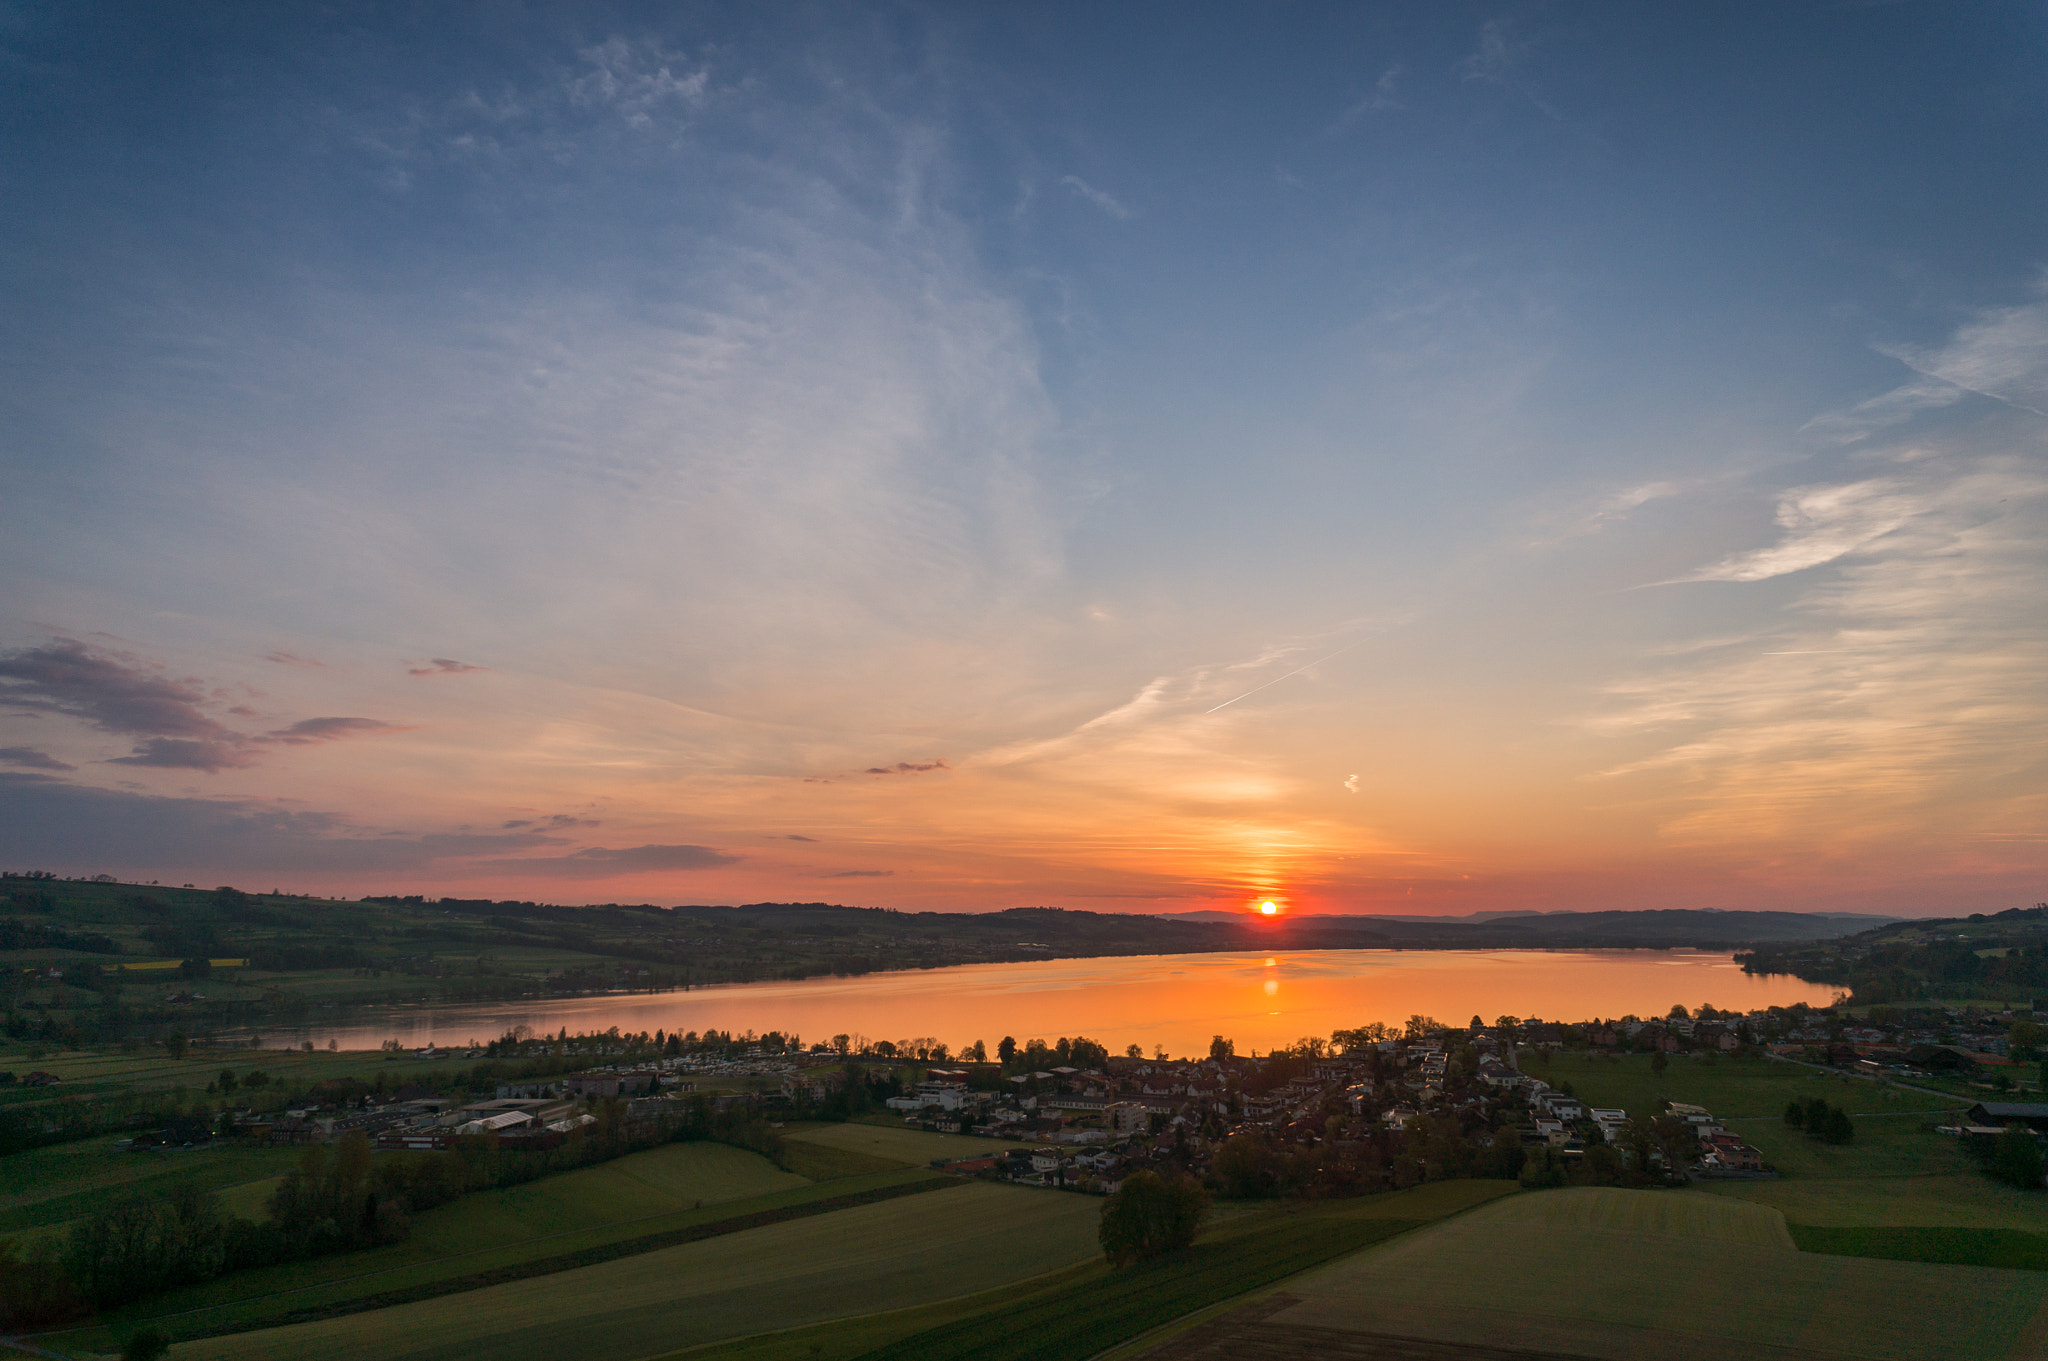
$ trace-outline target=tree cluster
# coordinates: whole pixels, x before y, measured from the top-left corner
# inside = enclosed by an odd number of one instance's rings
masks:
[[[1825,1143],[1841,1145],[1851,1143],[1854,1138],[1854,1124],[1843,1108],[1830,1105],[1824,1098],[1815,1097],[1803,1102],[1794,1100],[1788,1104],[1784,1114],[1784,1122],[1790,1127],[1804,1129],[1810,1137]]]
[[[2044,1173],[2044,1159],[2039,1141],[2027,1127],[2015,1124],[2007,1127],[1993,1145],[1989,1170],[1994,1177],[2010,1185],[2029,1190],[2042,1190]]]
[[[74,1315],[86,1304],[100,1309],[246,1267],[371,1247],[405,1239],[414,1213],[442,1205],[472,1191],[518,1184],[673,1140],[708,1139],[750,1149],[781,1163],[782,1139],[758,1114],[742,1109],[716,1112],[700,1097],[685,1117],[650,1127],[628,1128],[623,1101],[598,1102],[596,1124],[577,1132],[561,1148],[529,1151],[504,1147],[492,1136],[464,1136],[448,1152],[377,1155],[362,1132],[352,1132],[332,1146],[311,1145],[271,1197],[268,1220],[256,1224],[226,1215],[217,1198],[188,1184],[110,1201],[75,1225],[60,1251],[25,1256],[0,1248],[0,1320],[17,1327],[39,1326]]]
[[[1151,1171],[1140,1171],[1127,1176],[1118,1191],[1106,1199],[1101,1210],[1099,1240],[1107,1260],[1119,1267],[1191,1245],[1209,1206],[1207,1192],[1191,1178],[1168,1180]]]

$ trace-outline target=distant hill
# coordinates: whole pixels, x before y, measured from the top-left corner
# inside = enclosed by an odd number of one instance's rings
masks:
[[[1569,947],[1602,948],[1658,946],[1733,947],[1756,943],[1828,940],[1899,923],[1906,919],[1867,914],[1667,909],[1659,910],[1583,912],[1481,912],[1462,917],[1309,914],[1262,921],[1241,913],[1206,911],[1166,915],[1176,919],[1317,937],[1374,936],[1394,945],[1439,948]]]

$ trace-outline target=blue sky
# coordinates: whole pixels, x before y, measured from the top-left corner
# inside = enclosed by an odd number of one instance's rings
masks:
[[[2038,899],[2048,861],[2042,598],[2048,339],[2043,16],[2037,6],[1293,6],[1256,14],[1162,6],[8,7],[0,11],[0,346],[0,829],[0,859],[23,868],[567,898],[839,898],[910,906],[1191,908],[1278,894],[1300,910],[1459,910],[1506,906],[1994,907]]]

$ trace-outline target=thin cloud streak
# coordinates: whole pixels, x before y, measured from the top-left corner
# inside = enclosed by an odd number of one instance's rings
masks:
[[[1134,212],[1109,193],[1097,188],[1075,175],[1069,174],[1062,177],[1061,183],[1110,217],[1119,221],[1127,221],[1134,216]]]
[[[1367,640],[1361,639],[1335,652],[1225,701],[1204,712],[1214,713],[1286,680],[1322,665],[1359,647]]]

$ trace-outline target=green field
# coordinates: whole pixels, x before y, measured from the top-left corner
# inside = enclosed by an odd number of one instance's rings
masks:
[[[313,1323],[191,1342],[173,1349],[180,1360],[293,1357],[294,1361],[350,1361],[362,1357],[439,1361],[484,1356],[511,1361],[587,1355],[628,1358],[662,1353],[757,1331],[766,1318],[791,1326],[930,1303],[1067,1268],[1094,1257],[1098,1201],[1078,1196],[983,1184],[961,1184],[940,1191],[781,1224],[531,1280]]]
[[[211,1191],[254,1184],[265,1184],[284,1173],[301,1155],[297,1149],[229,1146],[163,1153],[118,1150],[110,1137],[19,1152],[0,1159],[0,1237],[28,1230],[51,1232],[114,1195],[154,1190],[187,1179]]]
[[[1944,1116],[1919,1113],[1857,1115],[1854,1143],[1844,1146],[1827,1145],[1783,1124],[1782,1117],[1733,1118],[1722,1121],[1728,1129],[1759,1149],[1767,1163],[1789,1179],[1830,1180],[1952,1178],[1969,1175],[1978,1165],[1958,1139],[1935,1134],[1931,1127]]]
[[[1896,1260],[1949,1263],[2042,1271],[2048,1271],[2048,1235],[2011,1229],[1918,1227],[1866,1227],[1844,1228],[1794,1225],[1791,1232],[1798,1246],[1805,1251]]]
[[[418,1216],[408,1248],[421,1243],[433,1257],[495,1241],[532,1237],[541,1222],[565,1229],[766,1193],[806,1183],[805,1177],[773,1167],[765,1158],[721,1145],[680,1143],[507,1190],[481,1193]],[[302,1157],[303,1149],[230,1147],[163,1154],[116,1151],[108,1139],[29,1151],[0,1161],[0,1168],[22,1180],[47,1177],[0,1202],[0,1225],[12,1230],[34,1224],[54,1228],[102,1202],[107,1193],[152,1190],[186,1179],[221,1193],[228,1209],[247,1218],[265,1217],[270,1189]]]
[[[1995,1182],[1975,1170],[1958,1174],[1886,1179],[1873,1178],[1716,1183],[1703,1187],[1713,1193],[1779,1209],[1792,1224],[1833,1227],[1900,1227],[1909,1226],[2035,1230],[2048,1229],[2048,1197]]]
[[[1962,1103],[1783,1062],[1674,1059],[1660,1078],[1644,1056],[1555,1055],[1545,1064],[1529,1063],[1526,1070],[1556,1085],[1566,1082],[1590,1105],[1622,1107],[1638,1117],[1656,1114],[1667,1098],[1706,1106],[1733,1132],[1756,1146],[1784,1180],[1772,1182],[1715,1182],[1702,1186],[1718,1195],[1775,1207],[1795,1224],[1822,1226],[1903,1226],[2031,1229],[2048,1222],[2048,1200],[1991,1181],[1958,1140],[1933,1133],[1931,1126],[1952,1118]],[[1785,1104],[1818,1096],[1850,1111],[1856,1121],[1855,1141],[1845,1147],[1822,1144],[1782,1123]]]
[[[821,1181],[900,1169],[909,1165],[905,1160],[798,1139],[788,1139],[784,1145],[780,1160],[787,1169],[810,1181]]]
[[[1272,1316],[1267,1323],[1397,1334],[1456,1344],[1506,1345],[1592,1357],[1684,1356],[1709,1361],[1743,1361],[1840,1356],[1875,1361],[1994,1361],[2019,1354],[2048,1318],[2048,1274],[1825,1255],[1794,1250],[1779,1216],[1767,1208],[1689,1192],[1579,1188],[1515,1197],[1296,1278],[1285,1287],[1303,1302]]]
[[[811,1202],[888,1189],[934,1176],[913,1168],[812,1184],[758,1155],[715,1143],[688,1143],[667,1146],[520,1186],[478,1193],[419,1216],[407,1241],[379,1248],[239,1272],[109,1314],[88,1338],[116,1336],[145,1319],[175,1316],[178,1331],[212,1331],[290,1317],[296,1311],[344,1307],[350,1302],[400,1292],[418,1292],[451,1282],[713,1223],[739,1215],[783,1211]]]
[[[843,1361],[872,1354],[937,1357],[1085,1356],[1220,1300],[1229,1300],[1306,1265],[1517,1191],[1512,1182],[1453,1181],[1425,1185],[1401,1192],[1336,1202],[1225,1205],[1191,1254],[1133,1272],[1115,1273],[1098,1257],[1068,1271],[986,1294],[749,1337],[706,1349],[668,1354],[662,1361]],[[1064,1353],[1054,1344],[1054,1334],[1066,1340]]]
[[[1661,1077],[1654,1071],[1648,1056],[1557,1053],[1539,1059],[1531,1055],[1522,1062],[1522,1070],[1557,1087],[1568,1081],[1578,1096],[1593,1106],[1626,1108],[1633,1115],[1655,1114],[1671,1099],[1705,1106],[1720,1118],[1781,1117],[1788,1101],[1821,1097],[1855,1115],[1940,1110],[1969,1105],[1966,1099],[1946,1099],[1844,1074],[1832,1074],[1802,1065],[1761,1058],[1673,1056]]]
[[[1016,1144],[972,1136],[940,1134],[889,1124],[849,1123],[845,1124],[794,1125],[782,1131],[786,1140],[889,1159],[905,1164],[928,1165],[933,1160],[999,1156]]]
[[[1646,1193],[1607,1188],[1583,1188],[1556,1195],[1531,1195],[1494,1207],[1485,1214],[1486,1222],[1512,1235],[1555,1230],[1562,1232],[1618,1232],[1762,1246],[1785,1250],[1794,1246],[1781,1215],[1765,1207],[1687,1192]]]
[[[189,1051],[186,1057],[175,1061],[156,1048],[130,1053],[115,1051],[62,1051],[29,1061],[26,1046],[17,1043],[1,1056],[0,1067],[30,1066],[55,1073],[60,1084],[46,1089],[17,1089],[10,1100],[31,1102],[124,1091],[158,1092],[180,1087],[202,1091],[226,1067],[241,1075],[260,1069],[277,1083],[308,1085],[331,1078],[357,1077],[372,1082],[381,1073],[394,1085],[448,1072],[452,1060],[417,1059],[411,1052],[391,1056],[379,1052],[241,1048]]]

